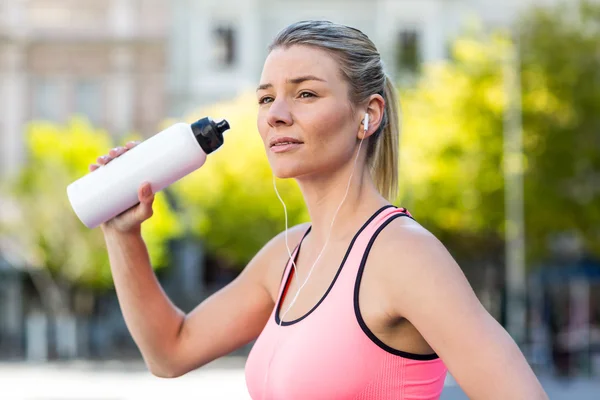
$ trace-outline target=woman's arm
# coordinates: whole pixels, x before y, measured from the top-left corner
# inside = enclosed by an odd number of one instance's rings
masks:
[[[498,400],[513,399],[535,400],[547,399],[545,392],[517,345],[504,329],[484,308],[476,296],[460,268],[443,245],[432,235],[416,223],[397,220],[384,229],[373,248],[377,263],[385,266],[388,278],[385,292],[391,296],[395,308],[394,312],[410,321],[444,362],[452,375],[470,399]],[[391,266],[389,260],[397,260]]]
[[[200,304],[187,316],[171,302],[162,289],[152,269],[147,249],[141,234],[141,224],[152,216],[154,196],[150,183],[144,183],[138,189],[139,204],[101,225],[107,247],[112,274],[119,302],[126,324],[146,363],[153,374],[163,377],[175,377],[201,366],[247,343],[258,336],[273,308],[281,272],[287,258],[283,233],[279,235],[266,244],[245,269],[233,282]],[[98,157],[97,164],[89,165],[90,173],[135,147],[138,142],[128,142],[125,146],[111,149],[107,155]],[[289,230],[291,243],[299,241],[305,225],[300,225]]]
[[[162,290],[151,267],[145,243],[139,233],[124,233],[107,230],[105,235],[113,277],[120,305],[127,325],[151,372],[159,377],[177,377],[197,368],[246,344],[259,335],[272,311],[281,273],[287,258],[287,253],[282,233],[271,240],[251,261],[241,274],[231,283],[201,303],[188,315],[177,309]],[[291,243],[299,242],[304,226],[290,228],[289,239]]]

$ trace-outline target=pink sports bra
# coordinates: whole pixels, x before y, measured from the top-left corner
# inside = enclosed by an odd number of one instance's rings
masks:
[[[285,321],[278,327],[281,303],[293,274],[292,262],[288,260],[276,305],[267,324],[251,350],[245,369],[247,387],[253,400],[359,400],[438,399],[442,391],[447,370],[443,362],[436,354],[422,355],[408,353],[391,348],[378,339],[367,327],[361,315],[358,303],[361,278],[371,248],[379,233],[393,220],[400,217],[412,217],[407,210],[389,205],[381,208],[366,222],[353,238],[336,274],[328,289],[319,302],[305,315],[293,321]],[[292,255],[296,260],[301,246],[301,240]],[[309,233],[310,227],[302,239]]]

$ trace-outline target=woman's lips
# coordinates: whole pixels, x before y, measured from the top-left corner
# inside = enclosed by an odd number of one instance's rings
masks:
[[[271,151],[275,153],[280,153],[292,151],[297,149],[303,144],[301,143],[290,143],[286,144],[276,144],[270,147]]]

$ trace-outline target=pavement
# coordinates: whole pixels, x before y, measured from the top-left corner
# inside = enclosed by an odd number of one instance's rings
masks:
[[[174,399],[183,400],[199,399],[222,400],[239,399],[246,400],[250,399],[246,389],[243,368],[244,358],[225,358],[176,379],[163,379],[152,376],[142,363],[104,362],[100,363],[88,362],[49,363],[43,364],[0,362],[0,399],[5,400],[134,400]],[[600,379],[592,380],[580,379],[563,382],[549,377],[539,377],[552,400],[600,400]],[[441,400],[459,400],[468,399],[449,376]]]

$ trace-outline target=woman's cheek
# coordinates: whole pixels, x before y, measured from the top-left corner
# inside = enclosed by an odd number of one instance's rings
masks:
[[[259,112],[257,119],[257,129],[263,141],[265,142],[268,131],[268,125],[266,121],[266,117]]]

